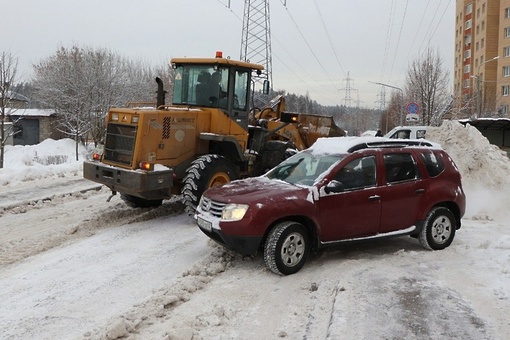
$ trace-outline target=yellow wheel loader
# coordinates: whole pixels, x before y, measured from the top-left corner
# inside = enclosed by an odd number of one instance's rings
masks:
[[[254,93],[254,77],[260,76],[264,67],[260,65],[224,58],[218,52],[216,58],[175,58],[170,61],[174,71],[172,105],[165,104],[165,91],[160,79],[156,78],[158,86],[157,101],[153,106],[146,106],[110,109],[106,118],[106,138],[102,153],[94,156],[94,160],[84,162],[83,176],[87,179],[103,184],[112,190],[112,196],[118,192],[126,203],[134,207],[147,207],[160,205],[162,201],[176,195],[182,195],[186,210],[190,215],[194,212],[203,192],[210,187],[227,183],[235,179],[262,174],[296,151],[307,148],[320,137],[345,135],[344,131],[336,126],[332,117],[284,112],[285,102],[284,97],[277,97],[264,108],[252,108],[250,104]],[[263,89],[269,89],[268,83],[264,82]]]

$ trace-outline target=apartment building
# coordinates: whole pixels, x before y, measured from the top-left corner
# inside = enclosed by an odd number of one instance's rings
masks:
[[[510,117],[510,0],[456,0],[456,9],[454,76],[455,107],[459,117]]]

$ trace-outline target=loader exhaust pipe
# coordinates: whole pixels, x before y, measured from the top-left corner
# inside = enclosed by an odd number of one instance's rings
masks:
[[[165,105],[165,94],[167,93],[164,89],[163,81],[158,77],[155,78],[157,79],[155,79],[158,85],[157,92],[157,105],[156,107],[158,108]]]

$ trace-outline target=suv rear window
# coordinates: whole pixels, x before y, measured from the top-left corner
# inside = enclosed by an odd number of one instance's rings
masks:
[[[439,153],[431,151],[424,151],[420,153],[420,154],[426,169],[429,176],[430,177],[436,177],[444,171],[445,167],[444,163]]]

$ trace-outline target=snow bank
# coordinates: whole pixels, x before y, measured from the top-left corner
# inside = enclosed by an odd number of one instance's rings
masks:
[[[494,145],[489,143],[488,139],[481,134],[479,130],[468,124],[465,126],[455,121],[444,121],[440,127],[427,127],[427,139],[440,144],[450,155],[457,165],[467,185],[499,186],[509,183],[508,174],[510,174],[510,160],[500,148]]]
[[[455,121],[444,121],[440,127],[427,127],[427,139],[440,144],[445,149],[455,162],[462,176],[462,180],[467,199],[466,218],[485,220],[492,220],[496,218],[506,218],[510,217],[508,206],[510,206],[510,198],[507,193],[510,188],[510,160],[504,151],[489,142],[487,138],[483,136],[479,130],[469,124],[465,126]]]
[[[4,168],[0,169],[0,185],[5,186],[12,185],[37,179],[66,177],[81,175],[83,161],[87,156],[87,152],[84,146],[80,144],[78,150],[78,161],[76,161],[76,143],[71,139],[63,139],[59,140],[47,139],[39,144],[26,146],[18,145],[15,146],[5,145]]]

